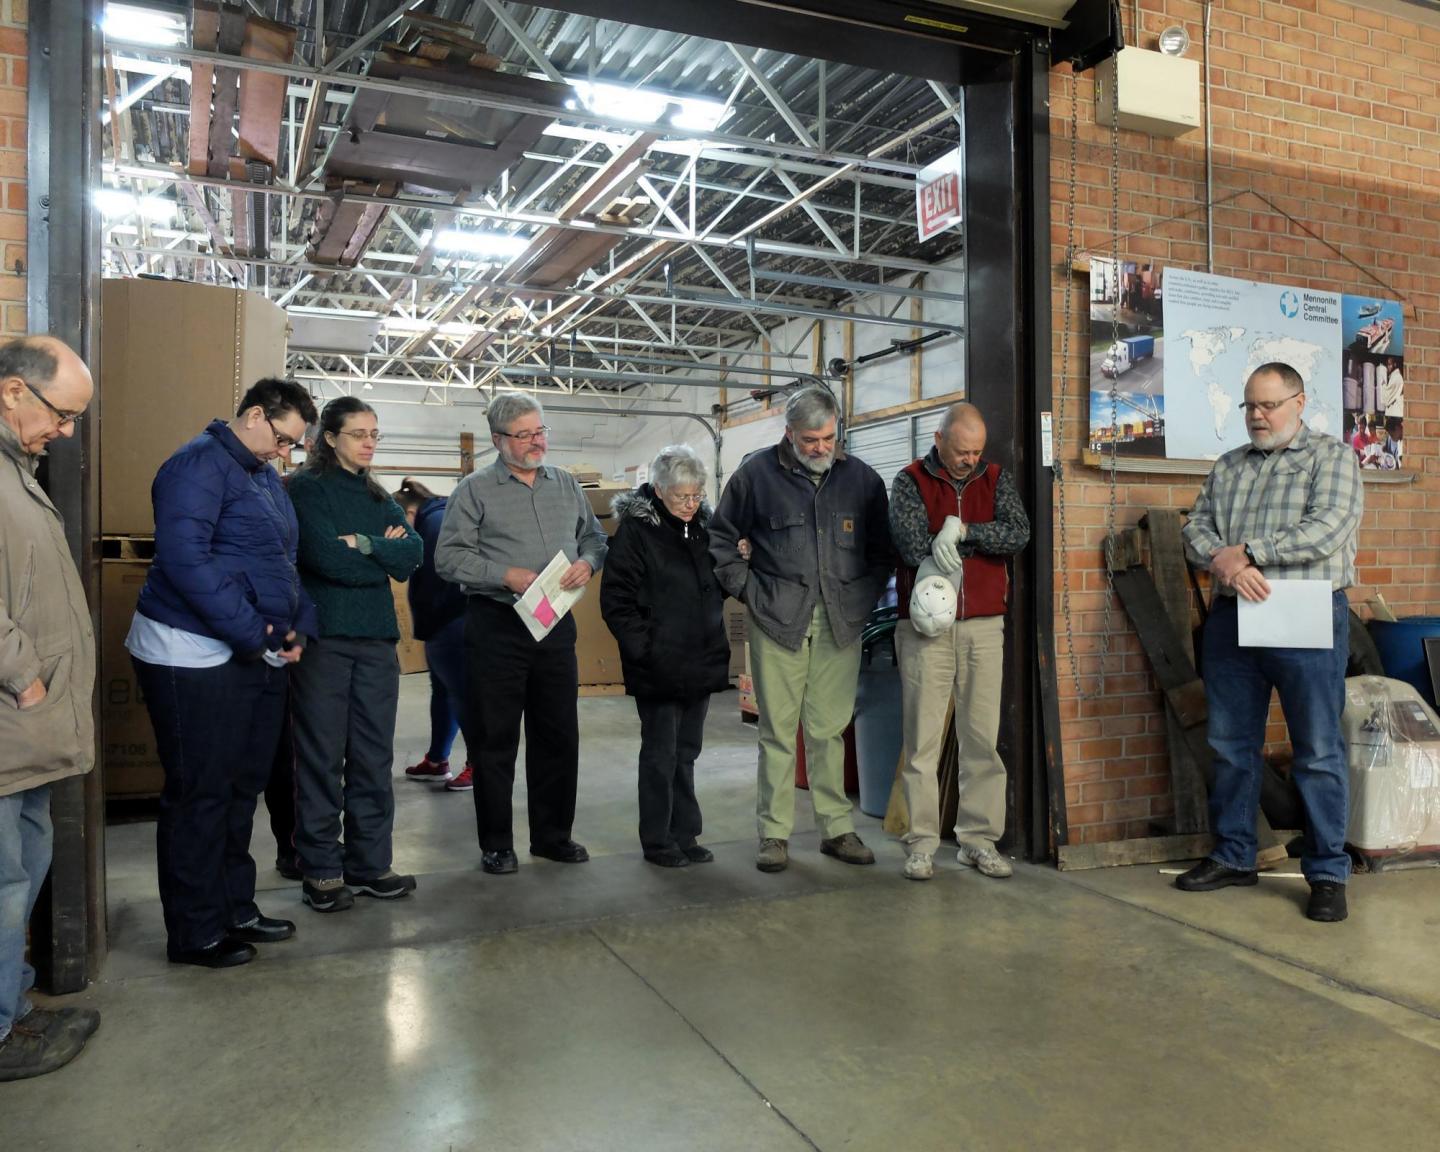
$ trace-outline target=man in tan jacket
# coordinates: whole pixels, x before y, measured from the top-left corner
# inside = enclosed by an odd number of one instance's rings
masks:
[[[94,736],[91,702],[95,671],[94,640],[84,590],[72,560],[58,512],[35,478],[37,459],[54,439],[71,436],[94,391],[89,371],[77,355],[53,337],[31,337],[0,346],[0,1082],[52,1072],[75,1057],[98,1025],[98,1012],[79,1008],[51,1010],[32,1007],[27,996],[36,975],[25,959],[26,928],[51,860],[50,784],[91,770]]]

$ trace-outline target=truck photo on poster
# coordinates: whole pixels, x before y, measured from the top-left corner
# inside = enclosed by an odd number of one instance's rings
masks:
[[[1121,457],[1157,458],[1166,456],[1166,398],[1164,388],[1163,269],[1151,263],[1121,261],[1118,266],[1114,260],[1093,257],[1090,262],[1090,367],[1089,448]]]

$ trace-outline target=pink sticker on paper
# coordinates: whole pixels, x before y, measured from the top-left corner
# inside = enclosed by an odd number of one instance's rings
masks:
[[[542,597],[533,612],[534,618],[546,628],[552,627],[558,617],[547,597]]]

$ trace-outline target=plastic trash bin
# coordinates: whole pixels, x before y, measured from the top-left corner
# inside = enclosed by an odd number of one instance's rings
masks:
[[[1437,705],[1425,655],[1423,640],[1440,636],[1440,616],[1412,616],[1393,621],[1371,620],[1368,629],[1378,651],[1387,676],[1411,684],[1433,708]]]
[[[866,815],[881,818],[885,815],[903,742],[901,707],[901,684],[894,644],[895,621],[891,618],[879,621],[867,627],[863,644],[856,703],[855,726],[860,808]]]

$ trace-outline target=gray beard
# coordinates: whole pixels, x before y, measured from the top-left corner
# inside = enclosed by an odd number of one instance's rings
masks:
[[[830,453],[819,459],[802,456],[801,461],[804,467],[813,474],[822,475],[829,471],[834,461],[834,454]]]

